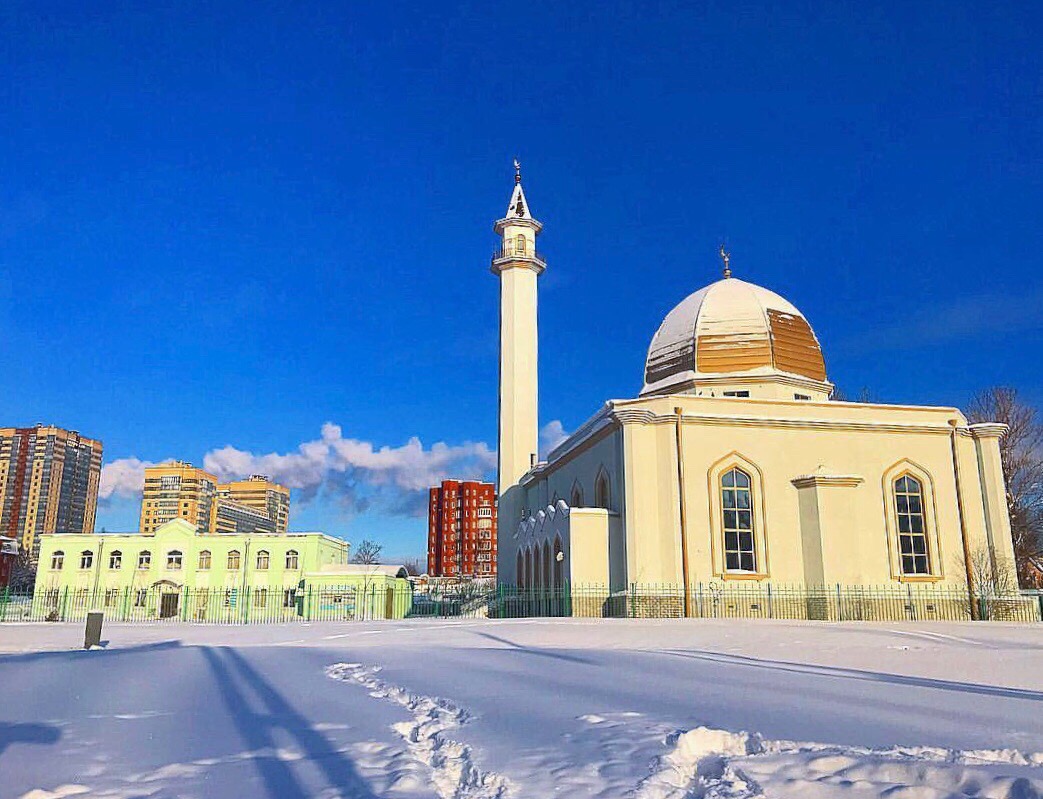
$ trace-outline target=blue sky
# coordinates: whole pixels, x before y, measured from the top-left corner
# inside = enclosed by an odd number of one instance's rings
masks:
[[[1043,403],[1038,354],[1043,347],[1043,159],[1043,21],[1038,3],[712,4],[632,3],[419,4],[199,3],[48,4],[10,2],[0,15],[0,425],[49,421],[103,439],[111,494],[101,505],[98,526],[130,530],[137,522],[137,463],[179,457],[231,471],[265,465],[299,480],[290,526],[379,539],[397,557],[424,552],[423,484],[434,475],[485,471],[495,444],[497,287],[487,263],[511,187],[510,159],[518,155],[550,265],[541,282],[541,421],[573,429],[608,399],[637,393],[648,340],[669,308],[719,274],[716,247],[727,241],[736,275],[778,291],[806,313],[824,345],[830,379],[854,393],[866,385],[879,400],[960,405],[982,387],[1004,382]]]

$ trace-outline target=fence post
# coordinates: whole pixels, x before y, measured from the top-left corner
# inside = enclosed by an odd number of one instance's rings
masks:
[[[68,597],[68,587],[64,587],[62,595],[61,608],[59,614],[59,621],[65,621],[65,617],[66,613]]]

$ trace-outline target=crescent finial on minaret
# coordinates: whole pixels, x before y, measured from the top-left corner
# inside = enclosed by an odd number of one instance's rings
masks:
[[[520,185],[521,179],[521,166],[519,161],[516,157],[513,162],[514,167],[515,171],[515,183]]]

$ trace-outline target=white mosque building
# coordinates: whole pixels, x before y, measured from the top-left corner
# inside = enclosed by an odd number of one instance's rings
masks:
[[[682,299],[652,335],[639,397],[609,400],[543,460],[538,462],[537,369],[537,279],[547,266],[535,247],[542,225],[532,216],[518,172],[506,215],[494,225],[503,242],[491,265],[500,280],[499,511],[498,573],[502,582],[524,586],[601,585],[616,593],[635,585],[727,585],[866,586],[921,584],[964,591],[973,580],[974,564],[986,558],[996,571],[1011,567],[1013,555],[998,442],[1006,428],[999,424],[970,424],[957,408],[833,401],[818,338],[807,320],[793,304],[769,290],[731,276],[724,251],[724,277]]]

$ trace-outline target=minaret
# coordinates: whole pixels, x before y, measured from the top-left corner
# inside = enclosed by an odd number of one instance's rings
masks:
[[[535,241],[543,226],[531,214],[521,183],[520,164],[515,160],[515,184],[505,217],[495,222],[494,229],[503,241],[492,257],[491,271],[500,277],[500,337],[498,467],[498,491],[501,496],[519,481],[535,460],[538,449],[537,382],[537,278],[546,268],[545,260],[536,252]]]

